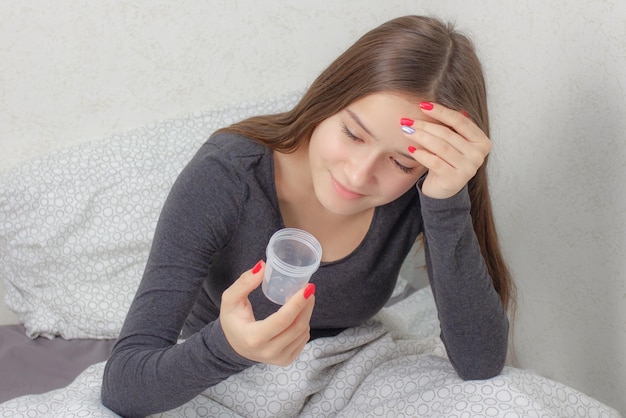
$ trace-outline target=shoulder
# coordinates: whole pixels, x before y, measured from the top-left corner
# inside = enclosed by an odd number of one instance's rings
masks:
[[[212,136],[202,145],[180,174],[175,184],[176,188],[182,192],[201,196],[205,199],[226,198],[240,201],[257,189],[265,193],[270,193],[274,190],[273,159],[273,151],[264,145],[242,135],[230,133],[220,133]]]
[[[206,148],[206,152],[226,158],[230,161],[234,161],[242,159],[271,156],[272,152],[269,148],[245,136],[238,134],[225,132],[221,132],[210,137],[206,142],[202,148]]]
[[[174,214],[170,217],[183,219],[202,218],[209,213],[214,222],[219,217],[224,225],[234,225],[242,208],[251,194],[250,189],[256,187],[261,178],[266,182],[273,177],[264,174],[265,170],[271,172],[272,154],[270,149],[243,136],[228,133],[220,134],[211,137],[201,146],[179,174],[170,190],[164,212]]]
[[[250,177],[261,176],[272,170],[272,150],[265,146],[241,135],[229,133],[220,133],[210,137],[197,151],[183,171],[182,176],[194,181],[211,180],[211,183],[221,179],[226,183],[230,183]]]

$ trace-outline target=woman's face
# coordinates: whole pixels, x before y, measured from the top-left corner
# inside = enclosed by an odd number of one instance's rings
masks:
[[[400,118],[428,119],[420,110],[418,101],[411,101],[397,94],[385,93],[376,93],[357,100],[341,111],[325,120],[316,127],[310,139],[308,154],[315,194],[320,203],[330,212],[345,215],[356,214],[374,207],[386,204],[398,198],[413,186],[426,169],[412,158],[407,149],[411,143],[401,129]]]

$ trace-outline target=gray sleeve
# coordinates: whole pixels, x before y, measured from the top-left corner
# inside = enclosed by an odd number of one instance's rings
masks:
[[[182,343],[176,344],[182,327],[194,304],[214,254],[226,245],[236,228],[242,190],[236,172],[218,161],[212,161],[205,145],[183,171],[175,183],[165,203],[156,229],[150,254],[143,277],[127,316],[119,337],[105,368],[101,394],[102,404],[124,416],[144,416],[176,407],[191,399],[205,389],[250,366],[253,362],[237,355],[228,343],[217,318]]]
[[[448,199],[439,200],[426,197],[419,191],[424,225],[425,251],[431,286],[437,307],[441,329],[441,336],[452,364],[460,377],[466,380],[473,380],[490,378],[500,373],[506,360],[508,333],[508,320],[499,296],[493,286],[474,231],[470,214],[470,202],[467,186],[456,195]]]

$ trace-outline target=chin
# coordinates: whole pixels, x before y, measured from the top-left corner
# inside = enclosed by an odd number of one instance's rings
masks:
[[[346,216],[354,215],[362,212],[371,209],[373,205],[367,204],[363,201],[358,202],[356,201],[349,201],[336,196],[326,196],[326,198],[318,199],[321,205],[329,212],[335,215]]]

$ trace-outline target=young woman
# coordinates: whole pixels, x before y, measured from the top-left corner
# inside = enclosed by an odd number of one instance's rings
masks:
[[[259,362],[284,366],[293,363],[310,339],[338,334],[371,318],[385,305],[393,290],[402,263],[416,239],[424,238],[428,272],[441,323],[441,336],[455,370],[464,379],[484,379],[500,373],[507,353],[508,322],[506,313],[512,299],[513,286],[498,245],[487,186],[486,161],[490,148],[485,83],[471,41],[436,19],[410,16],[392,20],[364,35],[324,71],[291,111],[248,119],[216,132],[203,146],[177,179],[162,211],[145,273],[103,377],[102,402],[124,416],[140,416],[174,408],[223,380]],[[261,293],[265,248],[271,235],[282,227],[302,228],[317,237],[323,248],[322,264],[308,286],[280,307],[270,301]]]

